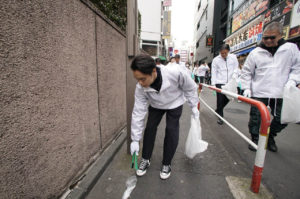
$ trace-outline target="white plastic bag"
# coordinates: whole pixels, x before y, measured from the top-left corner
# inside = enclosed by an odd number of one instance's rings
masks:
[[[191,117],[191,125],[188,136],[186,140],[185,147],[185,153],[188,158],[192,159],[194,158],[196,154],[203,152],[207,149],[208,143],[202,140],[200,120],[199,119],[195,119],[192,115]]]
[[[294,86],[288,86],[290,87],[285,87],[283,93],[283,102],[281,114],[281,123],[296,123],[300,122],[300,89]]]
[[[222,86],[222,89],[225,90],[229,91],[230,92],[237,93],[237,90],[238,84],[235,78],[232,78],[228,83]]]

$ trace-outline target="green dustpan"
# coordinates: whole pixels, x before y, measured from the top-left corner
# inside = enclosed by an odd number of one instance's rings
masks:
[[[138,170],[137,157],[135,151],[132,157],[132,161],[131,168],[135,168],[133,169]]]

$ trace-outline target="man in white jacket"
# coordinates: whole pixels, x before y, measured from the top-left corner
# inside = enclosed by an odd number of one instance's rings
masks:
[[[198,74],[200,78],[200,83],[204,83],[205,75],[206,75],[206,71],[210,70],[209,69],[208,64],[203,61],[198,69]]]
[[[299,86],[300,80],[300,53],[298,48],[295,44],[287,42],[282,38],[283,32],[283,28],[281,24],[277,22],[273,22],[265,27],[263,34],[263,38],[261,44],[250,53],[243,67],[241,76],[242,88],[245,89],[244,95],[260,101],[262,102],[271,109],[271,114],[274,116],[270,126],[269,138],[267,147],[270,151],[275,152],[278,150],[274,138],[279,132],[287,126],[287,124],[281,124],[280,120],[282,105],[283,90],[285,86]],[[250,112],[250,119],[248,125],[251,136],[253,142],[258,143],[260,124],[260,113],[256,107],[252,106]],[[249,150],[255,151],[255,149],[249,144]]]
[[[220,55],[219,55],[213,59],[212,63],[211,74],[212,75],[211,80],[212,85],[216,86],[218,88],[222,88],[222,86],[228,83],[231,79],[232,78],[236,76],[235,71],[236,73],[239,64],[236,55],[232,54],[229,53],[230,49],[229,45],[227,44],[223,44],[220,50]],[[217,93],[217,106],[216,113],[223,117],[223,110],[229,101],[227,97],[221,93]],[[223,124],[223,120],[219,119],[218,118],[217,123],[221,125]]]
[[[142,176],[146,173],[147,169],[150,165],[150,161],[154,145],[157,128],[164,114],[166,113],[166,122],[165,137],[164,141],[162,166],[160,174],[160,179],[167,179],[171,173],[171,162],[177,148],[179,137],[179,120],[182,113],[182,109],[183,105],[187,99],[189,105],[192,109],[193,115],[195,118],[199,118],[199,113],[197,106],[199,101],[197,93],[197,86],[193,81],[187,71],[177,64],[173,64],[172,67],[156,67],[154,60],[149,55],[138,55],[133,61],[131,66],[134,76],[138,81],[135,92],[135,101],[132,115],[131,132],[131,136],[132,142],[130,147],[131,151],[131,154],[139,152],[139,142],[143,136],[144,124],[145,117],[148,112],[148,119],[144,133],[142,157],[139,167],[136,173],[138,176]]]

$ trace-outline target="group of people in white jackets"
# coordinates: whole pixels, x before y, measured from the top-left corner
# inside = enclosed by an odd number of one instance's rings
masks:
[[[138,82],[136,85],[134,106],[132,114],[131,131],[131,154],[139,154],[141,139],[143,143],[143,148],[141,156],[141,161],[136,172],[137,176],[144,176],[149,167],[154,146],[157,128],[164,114],[166,114],[166,125],[164,142],[163,147],[163,156],[160,174],[160,179],[166,179],[170,177],[171,173],[171,163],[177,147],[179,138],[179,120],[181,116],[183,105],[186,101],[192,110],[192,117],[199,119],[197,84],[192,79],[188,69],[177,63],[164,67],[160,67],[156,66],[155,62],[149,55],[137,55],[130,66],[134,76]],[[283,32],[283,28],[281,24],[277,22],[273,22],[266,26],[264,30],[261,44],[250,53],[243,66],[242,70],[239,70],[239,63],[236,56],[230,53],[230,47],[225,44],[221,47],[219,55],[213,59],[211,67],[211,84],[219,88],[221,88],[233,79],[239,79],[241,83],[241,89],[244,90],[244,96],[253,98],[262,102],[271,109],[273,117],[270,128],[269,139],[267,147],[270,151],[275,152],[278,150],[275,140],[276,135],[288,125],[280,122],[283,92],[284,87],[298,87],[300,90],[300,53],[298,48],[295,44],[287,42],[282,38]],[[250,112],[250,118],[248,126],[252,141],[258,144],[258,139],[260,124],[260,114],[256,107],[252,106]],[[225,95],[217,93],[217,107],[216,111],[220,116],[224,116],[223,109],[229,101]],[[205,71],[210,69],[204,62],[201,66],[194,70],[195,75],[200,77],[200,82],[203,82]],[[217,123],[221,125],[224,123],[218,118]],[[147,123],[145,125],[145,118],[148,113]],[[255,150],[250,144],[249,150]]]
[[[196,83],[204,83],[205,78],[206,74],[206,72],[210,70],[210,69],[207,63],[203,61],[202,61],[199,67],[198,63],[196,63],[193,70],[194,78]]]

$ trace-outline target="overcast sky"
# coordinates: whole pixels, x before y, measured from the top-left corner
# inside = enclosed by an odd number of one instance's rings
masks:
[[[191,45],[193,41],[194,12],[195,0],[172,0],[172,6],[171,11],[172,9],[171,30],[171,34],[175,43],[176,47],[180,47],[177,45],[181,45],[182,41],[188,41]]]

